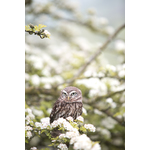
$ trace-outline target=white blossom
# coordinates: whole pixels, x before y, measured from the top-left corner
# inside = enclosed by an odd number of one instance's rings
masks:
[[[66,137],[66,135],[64,134],[60,134],[59,137],[61,139]]]
[[[31,120],[35,118],[36,117],[32,114],[30,114],[28,115]]]
[[[73,118],[70,116],[65,119],[73,122]]]
[[[71,137],[70,144],[74,144],[76,142],[76,138],[78,137],[73,137],[72,139]]]
[[[27,131],[27,136],[29,140],[32,136],[32,135],[31,131]]]
[[[113,101],[113,99],[111,98],[107,98],[106,101],[108,103],[112,103]]]
[[[29,126],[25,126],[25,130],[33,130],[33,128]]]
[[[31,78],[31,82],[35,85],[39,85],[40,83],[40,77],[39,76],[35,74],[36,75],[32,75]]]
[[[47,111],[50,115],[50,112],[51,114],[52,108],[48,108]]]
[[[31,147],[30,150],[37,150],[37,148],[35,147]]]
[[[35,118],[35,116],[31,113],[29,114],[25,117],[25,120],[29,121]]]
[[[43,33],[48,37],[50,37],[50,35],[51,35],[49,31],[45,30],[44,31]]]
[[[32,110],[34,115],[38,116],[42,116],[43,115],[43,111],[42,110],[38,110],[33,108]]]
[[[92,148],[91,150],[101,150],[101,148],[99,144],[97,142]]]
[[[100,24],[103,25],[107,25],[109,22],[107,18],[101,17],[99,19]]]
[[[87,115],[87,112],[85,108],[83,106],[82,109],[82,113],[85,115]]]
[[[118,105],[114,102],[112,102],[111,105],[112,108],[116,108],[117,106]]]
[[[57,120],[55,120],[51,125],[51,127],[55,128],[59,125]]]
[[[109,129],[113,129],[115,124],[117,123],[115,120],[110,117],[106,117],[108,118],[105,118],[101,120],[101,124],[106,128]]]
[[[78,120],[82,122],[84,122],[84,118],[81,116],[77,117],[76,120]]]
[[[112,65],[108,64],[107,63],[106,68],[108,71],[116,72],[116,67]]]
[[[121,52],[125,50],[125,45],[124,41],[120,40],[116,40],[115,45],[115,49],[119,52]]]
[[[85,128],[90,130],[91,132],[95,132],[96,128],[91,124],[85,124],[84,126]]]
[[[27,82],[30,78],[30,75],[27,73],[25,73],[25,79]]]
[[[124,77],[125,75],[125,70],[122,70],[118,72],[118,76],[120,77]]]
[[[40,127],[42,127],[42,123],[39,122],[35,122],[35,126],[38,127],[42,128]]]
[[[89,92],[89,97],[94,97],[98,96],[100,92],[99,93],[99,89],[91,89]]]
[[[30,114],[31,112],[32,114],[32,110],[30,108],[26,108],[25,111],[26,112]]]
[[[71,132],[66,132],[66,135],[65,136],[70,139],[71,138],[78,136],[79,134],[78,130],[74,132],[73,131]]]
[[[50,123],[50,118],[48,117],[44,118],[41,119],[42,124],[41,129],[46,129],[48,125],[49,127]]]
[[[57,146],[57,147],[61,149],[62,150],[68,150],[67,146],[65,145],[67,144],[62,144],[62,143]]]
[[[90,141],[89,137],[86,136],[88,135],[83,134],[77,137],[76,138],[75,140],[74,138],[75,142],[73,148],[76,149],[90,150],[91,150],[92,146],[91,139]]]

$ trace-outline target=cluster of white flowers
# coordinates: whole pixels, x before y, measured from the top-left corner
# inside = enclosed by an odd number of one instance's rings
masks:
[[[91,150],[101,150],[101,148],[99,144],[97,142],[92,148]]]
[[[41,129],[44,129],[48,127],[46,126],[50,126],[50,118],[48,117],[44,118],[41,119],[42,125]]]
[[[62,143],[57,146],[57,147],[62,150],[68,150],[67,145],[66,144],[62,144]]]
[[[96,144],[93,146],[92,142],[89,137],[88,138],[85,134],[81,135],[80,134],[77,128],[74,128],[69,122],[62,118],[58,118],[60,119],[54,121],[51,125],[51,127],[56,128],[54,127],[60,126],[58,127],[63,127],[67,130],[68,130],[64,135],[64,133],[59,135],[59,139],[67,138],[70,139],[70,144],[73,144],[73,148],[76,149],[91,150],[91,149],[96,150],[100,150],[100,148],[99,144]],[[95,132],[96,128],[91,124],[85,124],[84,127],[90,131],[93,132]],[[79,116],[76,120],[82,121],[82,122],[84,121],[83,117]],[[73,121],[73,118],[72,117],[68,117],[67,120]],[[60,144],[58,148],[62,149],[63,147],[64,146]],[[75,123],[74,121],[73,123]]]
[[[28,113],[25,118],[27,126],[29,124],[30,122],[31,121],[35,118],[34,114],[33,114],[31,109],[30,108],[26,108],[25,111],[26,112]]]
[[[95,132],[96,128],[91,124],[85,124],[84,126],[85,128],[90,130],[91,132]]]
[[[70,116],[66,118],[66,120],[71,121],[73,122],[73,118]]]
[[[26,137],[29,139],[33,136],[32,135],[31,131],[27,131]]]
[[[34,115],[38,116],[42,116],[43,115],[43,111],[42,110],[38,110],[33,107],[34,108],[31,108]]]
[[[116,72],[116,67],[112,65],[108,64],[106,66],[106,70],[114,72]]]
[[[29,126],[25,126],[25,130],[29,130],[27,131],[33,130],[33,128]]]
[[[107,97],[106,102],[109,103],[112,108],[116,108],[117,104],[114,102],[112,98],[108,98]]]
[[[40,121],[42,122],[35,122],[35,126],[38,127],[42,128],[40,129],[46,129],[49,125],[50,127],[50,118],[48,117],[44,118],[43,117]]]
[[[78,116],[76,120],[83,122],[84,122],[84,118],[81,116],[79,116],[79,118]]]
[[[86,136],[88,135],[83,134],[81,135],[71,139],[70,144],[74,143],[74,144],[73,148],[76,149],[89,150],[93,149],[91,150],[100,150],[101,149],[99,144],[94,144],[96,145],[92,146],[92,142],[89,137]]]
[[[71,124],[67,121],[65,120],[67,119],[60,118],[59,119],[54,121],[51,125],[52,128],[56,128],[57,126],[61,127],[65,127],[64,128],[69,131],[74,131],[75,127],[74,129]]]
[[[51,77],[39,77],[39,76],[35,74],[36,75],[31,75],[30,77],[32,84],[36,85],[40,85],[38,84],[43,83],[46,87],[51,88],[51,84],[58,83],[62,83],[63,82],[63,78],[62,77],[58,75]]]

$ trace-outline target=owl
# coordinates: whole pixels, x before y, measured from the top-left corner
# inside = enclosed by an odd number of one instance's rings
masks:
[[[78,116],[82,115],[82,105],[83,107],[82,100],[82,94],[81,90],[75,87],[69,86],[71,87],[67,87],[61,91],[60,96],[56,102],[55,103],[53,107],[52,111],[50,115],[50,123],[51,123],[55,120],[56,120],[61,117],[65,119],[66,118],[70,116],[75,120]]]

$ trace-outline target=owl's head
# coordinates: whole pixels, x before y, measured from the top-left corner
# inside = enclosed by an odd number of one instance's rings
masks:
[[[60,98],[62,100],[68,103],[77,102],[82,102],[82,94],[81,90],[75,87],[70,86],[68,87],[67,87],[61,91]]]

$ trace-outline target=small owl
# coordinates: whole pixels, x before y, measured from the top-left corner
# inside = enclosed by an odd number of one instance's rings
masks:
[[[82,105],[83,107],[82,100],[82,94],[81,90],[75,87],[69,86],[71,87],[67,87],[61,91],[60,97],[58,99],[55,103],[53,107],[52,111],[50,115],[50,123],[51,123],[55,120],[56,120],[61,117],[65,119],[66,118],[70,116],[73,117],[74,121],[78,116],[82,115]]]

